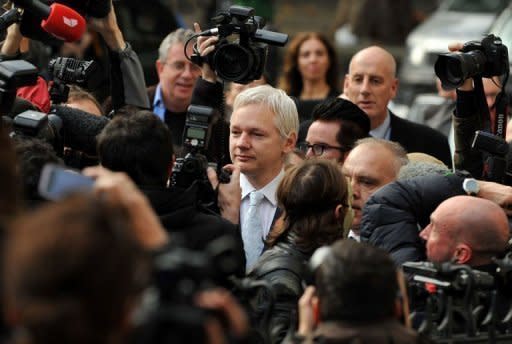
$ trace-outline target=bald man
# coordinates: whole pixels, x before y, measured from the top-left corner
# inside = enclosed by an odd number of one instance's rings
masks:
[[[370,243],[387,251],[398,266],[409,261],[423,261],[427,259],[425,239],[431,247],[428,257],[435,261],[450,260],[451,256],[440,257],[439,250],[443,249],[442,245],[451,239],[447,236],[436,242],[435,240],[441,227],[433,229],[439,225],[443,228],[454,227],[454,222],[460,224],[459,228],[465,233],[470,230],[475,239],[474,243],[461,236],[459,241],[466,244],[480,255],[487,250],[484,246],[489,241],[499,243],[498,248],[502,247],[504,240],[503,228],[499,226],[502,239],[496,240],[488,226],[499,221],[507,223],[504,212],[512,216],[512,187],[492,182],[478,181],[478,192],[473,192],[464,187],[466,179],[465,174],[455,173],[435,173],[418,177],[394,181],[385,185],[371,195],[365,204],[361,217],[360,228],[361,241]],[[450,198],[448,211],[438,214],[436,210],[444,210],[439,205]],[[453,215],[456,219],[446,226],[443,221]],[[454,245],[448,247],[449,254],[455,252]],[[476,194],[472,199],[459,195]],[[452,230],[449,235],[455,237],[456,233]],[[425,228],[420,237],[419,228]],[[434,238],[429,238],[432,231]],[[478,226],[482,231],[476,230]]]
[[[360,51],[353,56],[349,66],[349,73],[345,76],[344,87],[344,96],[360,107],[369,116],[371,123],[371,129],[370,134],[375,137],[398,142],[409,152],[422,152],[436,157],[451,167],[451,156],[447,138],[439,132],[426,126],[403,119],[393,114],[388,108],[388,104],[397,95],[399,82],[396,76],[396,62],[394,58],[389,52],[378,46],[371,46]]]
[[[426,240],[427,256],[428,261],[439,263],[450,261],[475,267],[487,265],[492,263],[491,258],[504,252],[506,248],[509,237],[508,221],[505,212],[497,204],[485,199],[468,196],[457,196],[448,199],[441,203],[432,214],[430,223],[420,234],[421,238]]]

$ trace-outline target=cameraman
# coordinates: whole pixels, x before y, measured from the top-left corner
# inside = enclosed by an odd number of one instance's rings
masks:
[[[190,30],[179,29],[170,33],[161,43],[159,49],[159,57],[155,64],[160,82],[156,85],[149,87],[147,91],[152,105],[152,111],[168,126],[172,133],[175,153],[179,157],[185,156],[187,152],[183,147],[183,136],[188,106],[192,104],[209,106],[219,110],[221,117],[212,126],[212,133],[206,154],[207,160],[223,165],[230,162],[228,149],[229,127],[223,118],[223,85],[217,79],[215,74],[206,63],[202,68],[194,64],[185,57],[184,46],[187,40],[195,34]],[[188,45],[187,56],[192,55],[192,44]]]

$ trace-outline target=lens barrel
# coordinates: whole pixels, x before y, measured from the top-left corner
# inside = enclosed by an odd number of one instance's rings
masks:
[[[487,63],[487,59],[484,53],[478,49],[464,53],[452,53],[440,54],[435,64],[435,72],[441,81],[444,88],[447,89],[451,89],[459,87],[463,84],[466,79],[485,73],[485,64]]]

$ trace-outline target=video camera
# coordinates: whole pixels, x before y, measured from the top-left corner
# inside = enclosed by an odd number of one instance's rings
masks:
[[[194,185],[197,187],[198,200],[206,208],[216,213],[219,212],[217,205],[216,195],[209,182],[207,175],[207,169],[209,166],[216,169],[220,183],[225,183],[229,182],[231,176],[216,163],[209,163],[205,155],[207,151],[212,133],[212,127],[219,118],[218,114],[213,108],[199,105],[190,105],[187,110],[185,125],[183,133],[183,144],[188,153],[186,154],[185,158],[177,158],[172,171],[171,180],[171,186],[187,189]]]
[[[66,84],[74,84],[88,90],[95,88],[100,78],[95,75],[99,70],[97,66],[97,63],[92,60],[88,61],[84,61],[72,58],[64,57],[58,57],[51,60],[48,65],[48,71],[53,79],[53,83],[50,89],[50,95],[51,99],[54,104],[64,103],[67,101],[69,93],[69,86]]]
[[[508,49],[502,43],[501,39],[491,34],[485,37],[481,42],[477,41],[470,41],[464,44],[460,52],[440,54],[435,64],[435,72],[441,81],[444,88],[456,88],[461,86],[465,80],[476,76],[489,78],[506,74],[509,70]]]
[[[489,289],[494,286],[494,278],[488,273],[472,269],[466,265],[453,264],[448,262],[437,264],[429,262],[405,262],[403,266],[404,273],[412,275],[414,281],[422,283],[428,283],[447,290],[456,291],[460,291],[469,286],[473,288]]]
[[[254,8],[235,5],[230,7],[228,12],[223,12],[210,20],[217,26],[212,29],[205,31],[198,35],[219,35],[219,41],[214,51],[203,58],[196,51],[190,58],[195,63],[201,66],[203,62],[208,63],[221,79],[238,83],[246,84],[261,77],[266,63],[268,49],[268,45],[284,46],[288,40],[288,35],[281,33],[264,30],[264,19],[254,15]],[[239,34],[239,39],[230,42],[227,37],[233,34]]]
[[[427,335],[437,343],[463,343],[467,342],[486,343],[510,342],[512,338],[510,331],[512,323],[512,307],[510,294],[497,274],[478,270],[465,265],[449,263],[436,264],[428,262],[408,262],[403,264],[403,270],[410,277],[409,290],[410,305],[413,310],[411,317],[412,322],[416,324],[419,333]]]

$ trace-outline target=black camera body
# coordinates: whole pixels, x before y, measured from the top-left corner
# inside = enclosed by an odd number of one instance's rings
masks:
[[[288,35],[262,29],[264,22],[263,18],[254,16],[254,8],[235,5],[230,7],[228,13],[222,13],[210,20],[217,26],[213,29],[209,30],[210,34],[218,34],[219,38],[219,42],[214,51],[205,57],[204,59],[216,72],[219,77],[224,80],[245,84],[260,78],[264,70],[266,62],[268,49],[268,45],[284,46],[288,40]],[[197,54],[192,55],[192,61],[197,64],[201,64],[204,60]],[[233,34],[239,34],[239,39],[230,42],[227,38]]]
[[[16,92],[17,88],[24,86],[32,85],[36,84],[38,76],[38,71],[36,67],[27,61],[21,60],[12,60],[8,61],[0,61],[0,114],[3,116],[8,115],[12,108],[16,97]]]
[[[52,114],[48,115],[41,112],[31,110],[27,110],[13,117],[11,137],[33,137],[38,138],[52,145],[57,153],[61,152],[63,148],[63,144],[61,132],[63,125],[62,120],[57,116]]]
[[[69,92],[69,88],[66,84],[73,84],[88,90],[93,89],[97,86],[99,78],[95,74],[99,71],[97,63],[92,60],[86,61],[76,59],[67,57],[58,57],[51,60],[48,65],[48,69],[49,73],[52,77],[54,82],[50,90],[50,96],[53,103],[63,103],[67,101]]]
[[[466,265],[454,264],[448,262],[439,264],[428,262],[405,262],[402,267],[405,273],[412,275],[412,280],[421,283],[430,283],[435,285],[439,288],[447,290],[458,291],[464,290],[470,284],[474,287],[482,289],[492,289],[495,285],[495,281],[493,276],[486,272],[473,269]]]
[[[97,70],[97,63],[92,60],[88,61],[85,61],[67,57],[58,57],[51,60],[48,65],[48,69],[53,78],[65,83],[75,84],[82,87],[86,87],[90,84],[91,75]]]
[[[435,64],[435,72],[441,81],[444,88],[449,89],[460,87],[468,78],[475,77],[481,77],[490,78],[494,76],[499,76],[508,73],[509,69],[508,50],[499,37],[490,34],[480,41],[470,41],[465,43],[460,52],[440,54]]]
[[[153,270],[153,287],[148,289],[138,312],[139,328],[135,335],[134,343],[199,343],[206,342],[207,335],[204,331],[204,323],[208,317],[215,316],[222,324],[226,323],[223,313],[214,312],[198,307],[195,301],[197,293],[213,287],[231,288],[231,276],[240,275],[246,266],[242,260],[243,252],[233,237],[224,236],[213,239],[207,246],[198,251],[183,247],[184,243],[179,233],[174,233],[172,246],[154,255]]]
[[[206,170],[208,166],[208,162],[202,152],[206,151],[211,135],[211,127],[216,118],[216,114],[213,108],[193,104],[188,107],[183,135],[183,145],[190,152],[183,158],[177,158],[172,171],[171,185],[187,189],[196,181],[208,183],[208,179],[206,174]]]

